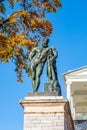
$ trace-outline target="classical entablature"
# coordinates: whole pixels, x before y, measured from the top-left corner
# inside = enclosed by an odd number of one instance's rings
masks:
[[[72,113],[73,120],[87,120],[87,66],[71,71],[67,72],[68,73],[63,74],[64,81],[67,89],[67,98],[69,101],[71,109],[71,113]]]

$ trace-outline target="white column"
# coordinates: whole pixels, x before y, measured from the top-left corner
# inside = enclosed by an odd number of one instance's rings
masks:
[[[70,108],[71,108],[72,118],[75,119],[75,108],[73,106],[73,96],[71,95]]]
[[[71,81],[67,81],[66,83],[67,87],[67,99],[69,100],[69,104],[71,101],[71,86],[72,82]]]

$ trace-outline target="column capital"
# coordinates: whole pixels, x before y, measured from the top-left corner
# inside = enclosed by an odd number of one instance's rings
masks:
[[[66,81],[67,86],[68,85],[71,85],[72,83],[72,81]]]

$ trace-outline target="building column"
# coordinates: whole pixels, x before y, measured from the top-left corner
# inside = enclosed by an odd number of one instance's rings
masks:
[[[72,82],[70,81],[68,81],[66,82],[67,86],[67,99],[69,100],[70,106],[71,104],[71,88]]]

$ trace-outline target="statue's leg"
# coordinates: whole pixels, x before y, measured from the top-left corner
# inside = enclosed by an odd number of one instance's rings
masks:
[[[36,90],[36,69],[32,63],[31,68],[31,74],[32,82],[33,92],[37,91]]]
[[[36,79],[35,78],[36,73],[35,75],[36,72],[36,68],[33,63],[31,66],[31,75],[32,79]]]
[[[44,63],[40,63],[37,68],[36,75],[36,90],[37,92],[40,84],[40,77],[42,73],[44,65]]]
[[[32,82],[33,92],[37,91],[36,90],[36,83],[35,79],[32,79]]]

